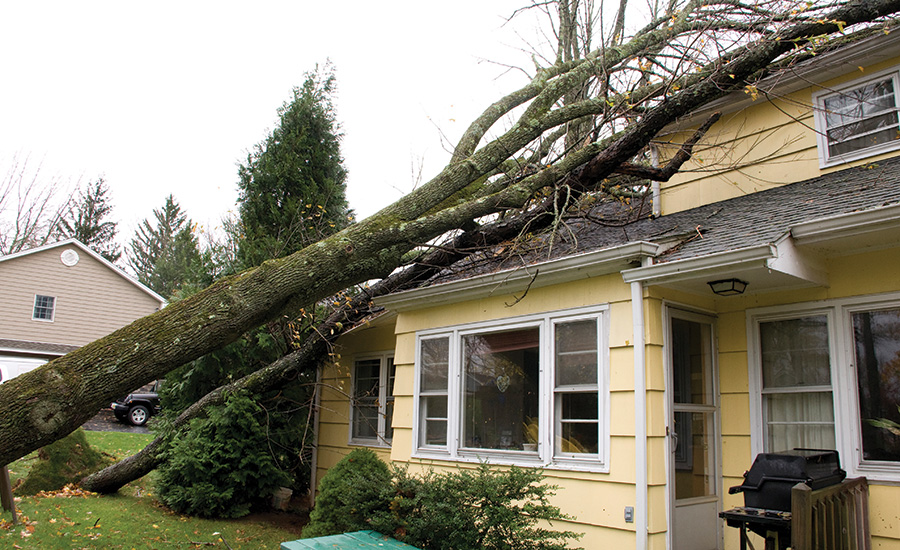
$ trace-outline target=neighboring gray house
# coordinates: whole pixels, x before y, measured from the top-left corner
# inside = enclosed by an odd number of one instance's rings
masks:
[[[61,356],[128,324],[165,306],[165,299],[137,281],[77,240],[73,239],[9,255],[0,257],[0,382],[34,368],[56,357]]]

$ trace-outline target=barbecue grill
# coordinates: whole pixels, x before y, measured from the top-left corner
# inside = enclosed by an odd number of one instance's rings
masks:
[[[729,489],[729,494],[744,493],[744,506],[725,511],[720,514],[728,526],[741,528],[741,550],[746,548],[746,531],[750,530],[766,539],[766,549],[783,550],[791,544],[791,489],[799,483],[806,483],[812,491],[840,483],[846,476],[846,472],[841,469],[837,450],[795,449],[776,453],[762,453],[757,456],[750,470],[745,473],[743,484]]]

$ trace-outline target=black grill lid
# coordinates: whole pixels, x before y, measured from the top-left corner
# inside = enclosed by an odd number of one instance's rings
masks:
[[[757,456],[751,468],[744,475],[744,484],[729,489],[730,494],[744,492],[745,506],[749,507],[788,511],[791,510],[790,489],[798,483],[805,483],[814,490],[840,483],[846,476],[846,472],[840,468],[839,455],[835,450],[804,449],[796,449],[774,453],[762,453]]]

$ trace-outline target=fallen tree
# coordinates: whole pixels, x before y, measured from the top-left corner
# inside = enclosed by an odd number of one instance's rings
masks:
[[[689,2],[652,21],[628,42],[594,50],[580,59],[562,60],[539,71],[529,84],[490,106],[464,133],[449,164],[432,180],[373,216],[292,255],[220,281],[205,290],[0,386],[0,464],[8,463],[74,430],[114,397],[232,341],[247,330],[367,280],[382,279],[421,255],[420,246],[451,231],[468,228],[483,217],[530,207],[540,192],[566,186],[581,192],[604,190],[605,179],[635,156],[666,125],[710,101],[752,83],[780,65],[809,54],[809,48],[820,47],[824,36],[842,32],[847,26],[879,20],[900,10],[900,0],[831,2],[799,9],[779,3],[766,12],[758,5],[747,6],[734,2]],[[706,62],[701,55],[673,69],[658,59],[667,48],[692,49],[683,45],[711,32],[738,33],[751,38]],[[546,137],[564,137],[568,123],[592,119],[590,139],[566,140],[567,150],[559,151]],[[601,93],[562,101],[567,94],[598,81]],[[517,116],[508,129],[487,140],[488,131],[506,115]],[[636,78],[621,90],[612,85],[611,75],[632,75]],[[645,63],[670,71],[666,78],[656,79]],[[690,50],[709,56],[701,47]]]

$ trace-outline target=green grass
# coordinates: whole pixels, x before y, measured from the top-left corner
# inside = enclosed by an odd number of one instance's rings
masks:
[[[157,502],[153,495],[151,474],[124,487],[118,494],[105,496],[90,495],[86,496],[72,495],[65,497],[44,496],[16,498],[20,523],[14,527],[9,524],[11,516],[4,512],[0,519],[0,548],[21,549],[170,549],[230,548],[234,549],[278,549],[281,542],[299,538],[299,518],[285,514],[252,515],[238,520],[206,520],[173,514]],[[87,432],[88,442],[98,450],[110,454],[117,460],[136,452],[152,439],[153,435],[111,432]],[[12,482],[25,474],[37,458],[30,456],[9,465]]]

